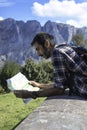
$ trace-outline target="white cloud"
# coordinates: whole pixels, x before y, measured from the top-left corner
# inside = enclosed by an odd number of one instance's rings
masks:
[[[4,20],[4,18],[2,17],[0,17],[0,21]]]
[[[7,0],[0,0],[0,7],[2,7],[11,6],[15,4],[15,2],[10,2]]]
[[[72,25],[76,27],[80,27],[81,26],[79,22],[76,21],[71,19],[72,20],[67,20],[66,23]]]
[[[54,22],[61,23],[61,21],[59,20],[57,20]]]
[[[65,0],[61,1],[57,0],[49,0],[49,2],[44,4],[43,5],[37,2],[34,2],[33,5],[32,10],[34,14],[35,15],[41,17],[52,19],[52,21],[55,20],[55,21],[58,20],[62,22],[73,24],[72,25],[78,26],[79,24],[79,28],[81,26],[87,26],[87,2],[80,3],[76,3],[75,0]],[[61,20],[62,18],[62,21]]]

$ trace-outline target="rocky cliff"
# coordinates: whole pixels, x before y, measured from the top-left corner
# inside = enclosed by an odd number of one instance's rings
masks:
[[[87,130],[87,109],[86,107],[87,103],[87,99],[84,99],[80,97],[76,96],[64,95],[60,95],[62,96],[53,96],[48,98],[35,110],[14,129],[15,130]]]
[[[60,23],[51,22],[51,21],[46,22],[44,26],[40,26],[42,25],[37,21],[33,20],[34,21],[27,21],[26,23],[22,21],[17,21],[13,19],[9,18],[2,21],[0,21],[0,63],[2,64],[4,61],[9,60],[13,60],[20,64],[24,64],[27,58],[32,57],[36,59],[38,59],[38,57],[35,51],[31,46],[31,42],[34,36],[39,32],[47,32],[53,35],[54,35],[55,39],[58,45],[59,43],[65,42],[69,43],[71,40],[73,35],[77,34],[78,33],[83,33],[83,34],[87,39],[87,29],[86,27],[82,28],[76,28],[73,26],[68,25]]]

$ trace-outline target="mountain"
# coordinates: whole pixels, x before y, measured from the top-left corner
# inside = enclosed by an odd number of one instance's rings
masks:
[[[37,21],[36,20],[28,21],[26,23],[22,21],[17,21],[11,18],[9,18],[2,21],[0,21],[0,62],[1,66],[6,60],[11,60],[15,61],[20,64],[23,65],[28,58],[31,57],[35,59],[38,59],[38,57],[35,51],[31,46],[31,41],[32,41],[34,36],[39,32],[47,32],[53,35],[55,38],[57,44],[62,44],[60,43],[65,42],[69,43],[74,35],[81,33],[87,38],[87,27],[80,28],[76,28],[73,26],[61,23],[59,23],[48,21],[43,25],[45,26],[41,26],[41,24]]]

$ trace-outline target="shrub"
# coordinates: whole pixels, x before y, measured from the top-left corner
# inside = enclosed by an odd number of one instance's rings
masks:
[[[39,62],[35,62],[31,59],[27,60],[25,65],[22,70],[22,72],[25,76],[26,74],[26,76],[29,80],[33,80],[39,82],[48,83],[46,82],[52,81],[53,77],[52,79],[53,68],[52,65],[50,61],[44,61],[46,60]]]
[[[16,63],[12,61],[7,61],[3,67],[0,74],[1,80],[1,86],[3,87],[2,91],[4,89],[5,92],[9,92],[9,89],[8,89],[6,80],[9,78],[10,78],[16,74],[20,71],[30,80],[32,80],[42,83],[48,83],[48,82],[53,80],[53,76],[52,75],[53,71],[53,67],[51,61],[47,61],[45,60],[40,62],[36,62],[31,59],[30,59],[28,60],[27,60],[24,67],[22,67]]]
[[[7,61],[3,67],[0,75],[1,79],[1,84],[3,88],[5,91],[5,92],[9,92],[9,89],[8,89],[6,80],[9,78],[10,78],[16,74],[21,70],[21,66],[16,63],[12,61]]]

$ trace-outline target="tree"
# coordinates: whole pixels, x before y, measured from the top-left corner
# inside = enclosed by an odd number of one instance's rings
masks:
[[[31,80],[35,79],[38,73],[38,68],[37,63],[35,63],[32,59],[28,59],[25,64],[26,65],[22,68],[22,72],[25,76],[26,75],[27,78]]]
[[[43,69],[47,74],[48,78],[48,81],[52,81],[53,79],[53,69],[52,62],[50,61],[43,60],[45,61],[42,61],[41,65]]]
[[[10,78],[16,74],[21,70],[21,66],[13,61],[7,61],[3,67],[0,74],[1,80],[1,84],[3,88],[5,91],[5,92],[9,92],[9,89],[8,89],[6,80],[9,78]]]
[[[31,59],[27,60],[25,65],[22,70],[22,72],[29,80],[33,80],[39,82],[48,83],[46,82],[52,81],[52,76],[53,70],[52,63],[50,61],[46,61],[36,62]]]
[[[73,36],[72,40],[75,44],[76,45],[84,45],[85,40],[83,35],[81,34],[75,34],[77,35]]]
[[[84,45],[87,49],[87,39],[85,39],[85,43]]]

